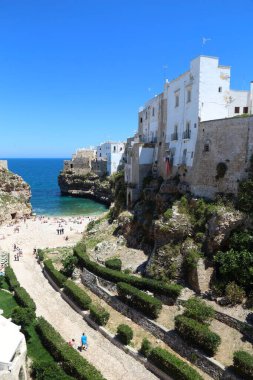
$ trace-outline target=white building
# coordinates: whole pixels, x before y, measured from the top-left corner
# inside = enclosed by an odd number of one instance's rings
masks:
[[[24,335],[20,331],[20,327],[12,323],[12,322],[0,315],[0,380],[27,380],[26,367],[26,351],[27,353],[26,343]]]
[[[166,142],[169,144],[168,155],[174,167],[183,164],[187,166],[192,166],[199,122],[210,120],[219,119],[245,114],[253,114],[253,84],[251,83],[250,92],[230,90],[230,66],[219,66],[219,59],[214,57],[200,56],[191,61],[189,70],[177,78],[167,83],[165,91],[167,92],[167,121]]]
[[[99,145],[97,148],[97,160],[106,160],[107,162],[107,171],[108,175],[110,175],[116,172],[123,163],[123,161],[125,150],[125,143],[121,142],[113,142],[109,141]]]

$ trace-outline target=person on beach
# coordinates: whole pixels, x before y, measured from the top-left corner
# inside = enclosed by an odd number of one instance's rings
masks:
[[[75,339],[71,339],[68,343],[68,345],[74,348],[75,348]]]
[[[87,341],[87,337],[84,332],[81,337],[81,349],[83,350],[87,350],[88,346]]]

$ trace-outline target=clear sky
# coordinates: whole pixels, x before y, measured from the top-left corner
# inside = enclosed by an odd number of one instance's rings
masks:
[[[0,157],[68,157],[79,147],[94,145],[109,139],[118,141],[132,135],[137,127],[137,110],[146,100],[162,91],[165,75],[170,80],[188,69],[190,60],[200,54],[218,56],[222,65],[232,65],[231,86],[236,89],[248,89],[249,83],[253,78],[253,0],[190,0],[6,0],[0,0]],[[202,47],[202,37],[211,39]]]

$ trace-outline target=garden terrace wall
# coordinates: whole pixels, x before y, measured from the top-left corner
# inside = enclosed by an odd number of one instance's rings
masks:
[[[183,357],[187,359],[209,375],[216,380],[222,379],[231,380],[237,380],[238,378],[217,361],[215,359],[207,357],[198,350],[193,348],[184,342],[174,330],[169,330],[153,321],[147,318],[141,313],[125,304],[116,297],[109,293],[109,291],[99,285],[101,280],[95,275],[84,268],[81,277],[83,284],[102,299],[119,312],[129,318],[159,339],[166,343],[173,350]]]

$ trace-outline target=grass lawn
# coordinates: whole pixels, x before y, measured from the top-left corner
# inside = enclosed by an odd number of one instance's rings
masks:
[[[0,290],[0,309],[4,310],[3,311],[3,316],[7,318],[10,318],[12,311],[17,305],[17,304],[12,294],[7,292],[3,290]]]

